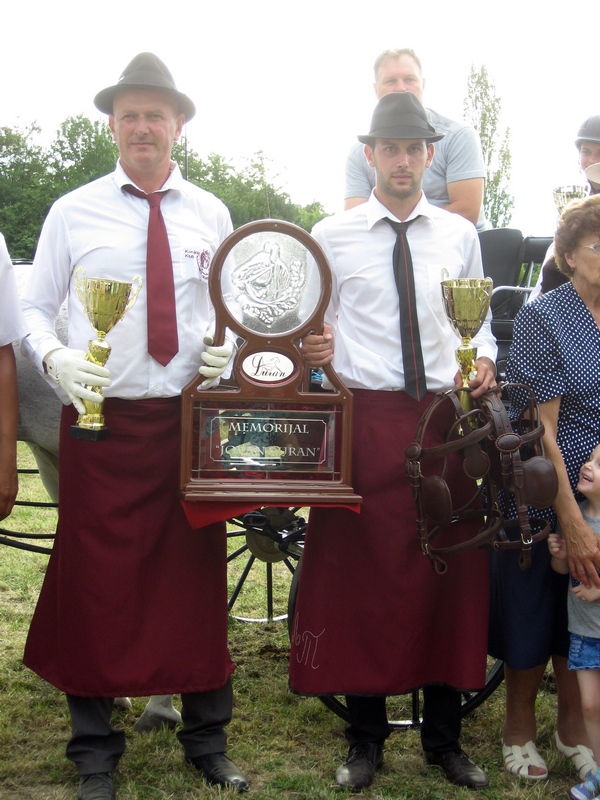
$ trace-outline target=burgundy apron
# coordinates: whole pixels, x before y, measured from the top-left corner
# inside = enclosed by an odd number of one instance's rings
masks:
[[[444,575],[436,574],[417,544],[415,504],[405,471],[405,447],[414,439],[419,419],[434,397],[429,393],[419,404],[402,392],[354,391],[353,459],[353,488],[364,497],[360,515],[344,509],[313,509],[310,515],[294,618],[290,665],[291,690],[307,694],[400,694],[430,683],[443,683],[459,689],[480,689],[485,684],[488,611],[488,553],[478,550],[447,557],[448,569]],[[443,404],[442,411],[428,427],[427,447],[442,441],[452,419],[450,404]],[[465,476],[459,456],[445,480],[471,495],[475,485]],[[473,535],[483,521],[479,519],[466,523]],[[433,468],[430,474],[441,474]]]
[[[24,663],[43,678],[68,694],[87,696],[127,696],[197,692],[223,687],[234,668],[227,649],[226,535],[224,522],[197,530],[190,528],[178,498],[180,435],[180,398],[133,401],[108,398],[104,411],[111,438],[98,443],[69,438],[69,427],[77,418],[72,406],[64,408],[61,422],[59,523],[55,542],[26,645]]]

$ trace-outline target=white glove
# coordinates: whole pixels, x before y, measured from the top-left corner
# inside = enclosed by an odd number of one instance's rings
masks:
[[[84,385],[104,387],[110,386],[109,370],[85,359],[85,352],[64,347],[51,351],[45,356],[44,360],[49,376],[56,381],[67,394],[80,415],[86,413],[86,409],[83,400],[93,403],[102,403],[104,399],[102,395],[87,389]]]
[[[206,379],[201,383],[201,388],[207,388],[218,384],[221,376],[226,369],[232,357],[234,348],[233,342],[227,338],[222,346],[214,346],[214,331],[209,331],[204,337],[203,341],[206,346],[206,350],[201,353],[201,357],[205,364],[199,368],[199,373],[203,375]]]

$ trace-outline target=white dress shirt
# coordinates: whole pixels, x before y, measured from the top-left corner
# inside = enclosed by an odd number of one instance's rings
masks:
[[[204,350],[203,337],[210,323],[211,313],[207,282],[209,266],[217,248],[232,230],[230,215],[223,203],[211,194],[184,180],[176,165],[162,188],[170,190],[161,203],[173,261],[179,345],[179,352],[167,366],[160,365],[147,353],[146,253],[149,206],[147,201],[123,191],[122,186],[132,182],[118,163],[115,171],[62,197],[52,206],[42,230],[30,281],[23,294],[23,311],[31,331],[22,346],[42,373],[44,356],[61,344],[54,331],[54,320],[64,299],[68,295],[68,347],[86,351],[88,341],[96,336],[77,296],[73,271],[78,266],[84,266],[86,277],[131,281],[137,274],[142,277],[142,288],[133,306],[106,336],[113,349],[107,363],[112,384],[103,391],[104,395],[132,399],[176,396],[193,377],[202,363],[200,353]],[[52,382],[64,403],[68,401],[61,389]]]
[[[0,347],[10,344],[24,336],[27,331],[26,325],[21,311],[16,281],[11,260],[6,245],[4,237],[0,233]]]
[[[333,274],[331,302],[326,313],[326,321],[333,327],[335,335],[334,368],[348,387],[388,391],[405,389],[399,322],[399,303],[392,262],[396,234],[384,217],[398,221],[372,193],[367,203],[323,220],[314,227],[313,236],[324,250]],[[440,282],[445,278],[484,278],[476,228],[460,216],[432,206],[423,194],[409,219],[419,218],[408,227],[407,236],[413,259],[417,310],[428,391],[435,392],[453,387],[457,369],[455,350],[462,343],[452,330],[444,312]],[[490,313],[473,342],[478,348],[478,357],[496,358],[497,348],[490,327]]]

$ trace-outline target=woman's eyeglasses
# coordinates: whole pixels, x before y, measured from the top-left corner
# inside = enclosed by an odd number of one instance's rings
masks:
[[[595,255],[600,256],[600,241],[597,241],[593,243],[588,245],[579,245],[579,247],[589,249],[593,251]]]

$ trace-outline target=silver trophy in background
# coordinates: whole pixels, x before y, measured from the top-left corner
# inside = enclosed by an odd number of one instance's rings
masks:
[[[557,187],[553,191],[553,196],[554,202],[559,214],[562,214],[566,207],[573,201],[584,199],[587,195],[587,187],[582,185],[577,185],[565,185]]]

